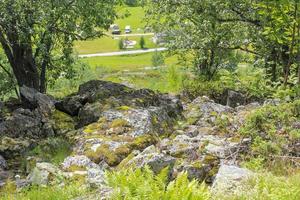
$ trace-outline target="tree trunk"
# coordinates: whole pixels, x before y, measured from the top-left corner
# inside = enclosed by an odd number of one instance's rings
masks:
[[[39,90],[39,74],[30,50],[27,50],[20,47],[15,47],[17,48],[13,50],[16,55],[14,57],[10,64],[11,64],[14,73],[19,86],[25,86]]]

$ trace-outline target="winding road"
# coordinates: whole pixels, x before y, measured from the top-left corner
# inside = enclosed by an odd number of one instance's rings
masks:
[[[163,47],[161,48],[157,48],[141,50],[131,50],[125,51],[113,52],[99,53],[91,54],[87,54],[79,55],[80,58],[85,58],[96,57],[100,57],[117,56],[126,55],[139,54],[148,53],[158,51],[165,51],[168,49]]]

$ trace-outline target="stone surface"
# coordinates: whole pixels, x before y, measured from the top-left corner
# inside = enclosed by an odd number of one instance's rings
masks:
[[[244,181],[251,177],[252,174],[253,176],[253,173],[249,170],[235,166],[225,165],[221,165],[217,174],[214,182],[212,188],[215,191],[220,192],[224,192],[228,191],[233,190],[241,185],[242,181]]]
[[[30,184],[37,185],[48,185],[50,181],[55,181],[55,178],[58,177],[63,177],[63,173],[61,172],[59,168],[50,163],[37,163],[35,168],[33,170],[28,176],[27,179]]]
[[[167,167],[171,167],[169,168],[172,169],[175,163],[176,159],[166,154],[159,152],[160,151],[153,146],[149,146],[151,147],[146,148],[143,152],[134,157],[130,160],[127,162],[125,166],[129,166],[141,168],[147,165],[148,166],[156,173],[158,173],[163,169]]]
[[[3,169],[1,170],[7,169],[8,165],[7,167],[7,162],[6,161],[3,157],[3,156],[0,155],[0,170]]]
[[[226,105],[234,108],[238,106],[244,105],[246,102],[246,97],[242,94],[238,92],[230,90],[228,92],[227,103]]]
[[[25,86],[23,86],[20,88],[20,92],[21,96],[25,102],[24,105],[25,105],[31,109],[37,108],[45,115],[49,115],[51,112],[55,107],[55,103],[54,99],[44,94],[40,93],[34,89],[33,88],[29,88]]]

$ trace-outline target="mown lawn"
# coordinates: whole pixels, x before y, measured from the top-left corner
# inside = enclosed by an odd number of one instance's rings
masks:
[[[104,37],[92,40],[82,41],[75,42],[74,46],[75,50],[78,54],[91,54],[95,53],[112,52],[120,51],[118,44],[120,39],[119,35],[114,37],[115,38],[108,36],[104,36]],[[133,47],[135,48],[127,49],[128,50],[133,50],[140,49],[140,47],[139,43],[141,36],[128,36],[127,38],[130,40],[136,41],[138,43]],[[145,47],[146,48],[153,48],[157,46],[152,42],[152,37],[154,36],[144,36],[146,42]],[[124,39],[127,37],[121,37]]]
[[[126,25],[130,25],[132,30],[132,33],[142,33],[144,32],[144,28],[146,24],[144,19],[145,15],[145,12],[143,8],[141,7],[122,7],[124,8],[120,8],[120,9],[118,12],[120,16],[124,15],[128,12],[129,16],[118,19],[115,23],[118,24],[123,34]]]

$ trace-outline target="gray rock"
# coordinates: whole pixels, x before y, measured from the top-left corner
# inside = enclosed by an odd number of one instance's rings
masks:
[[[68,114],[72,116],[77,116],[81,108],[82,108],[86,101],[86,96],[82,96],[76,95],[75,96],[71,96],[67,97],[60,101],[56,102],[55,107],[59,110]]]
[[[83,155],[77,155],[75,156],[70,156],[66,158],[65,159],[62,164],[61,163],[63,169],[66,170],[70,168],[72,166],[76,166],[86,168],[99,168],[101,167],[91,161],[89,158]]]
[[[217,174],[215,178],[215,180],[212,186],[213,191],[220,192],[224,193],[224,192],[228,191],[232,191],[238,187],[242,184],[242,181],[244,181],[251,177],[254,174],[250,170],[238,167],[239,166],[221,165]]]
[[[102,187],[105,183],[105,173],[102,169],[96,168],[91,168],[87,170],[87,183],[93,187]]]
[[[141,168],[147,165],[148,166],[152,169],[154,173],[158,173],[163,169],[167,167],[171,167],[169,168],[172,169],[175,163],[176,159],[170,156],[163,153],[161,153],[153,146],[151,146],[147,148],[141,153],[136,156],[127,163],[128,166],[134,166],[140,168]]]
[[[62,177],[63,177],[63,173],[57,167],[50,163],[37,163],[35,168],[33,170],[28,176],[27,179],[30,184],[37,185],[48,185],[50,181],[56,181],[55,178],[59,178],[57,180]],[[49,179],[51,178],[52,180]]]
[[[5,159],[4,160],[3,156],[0,155],[0,170],[3,169],[1,170],[6,169],[7,169],[7,163]]]
[[[96,102],[94,103],[88,103],[82,108],[80,110],[78,114],[79,123],[78,124],[79,127],[83,127],[84,126],[92,123],[98,121],[100,116],[102,115],[103,110],[103,106],[100,102]]]
[[[244,105],[246,101],[246,97],[242,94],[241,93],[230,90],[228,91],[227,102],[227,106],[233,107],[234,108],[241,105]]]
[[[0,136],[17,137],[23,137],[23,138],[27,137],[32,138],[41,136],[42,132],[41,131],[41,120],[36,117],[30,110],[24,109],[18,109],[12,113],[12,116],[5,121],[1,123],[0,124]]]
[[[44,114],[48,116],[55,107],[55,102],[53,98],[50,98],[50,97],[35,90],[35,89],[24,86],[23,86],[20,88],[20,92],[21,96],[26,103],[31,109],[38,108]]]

